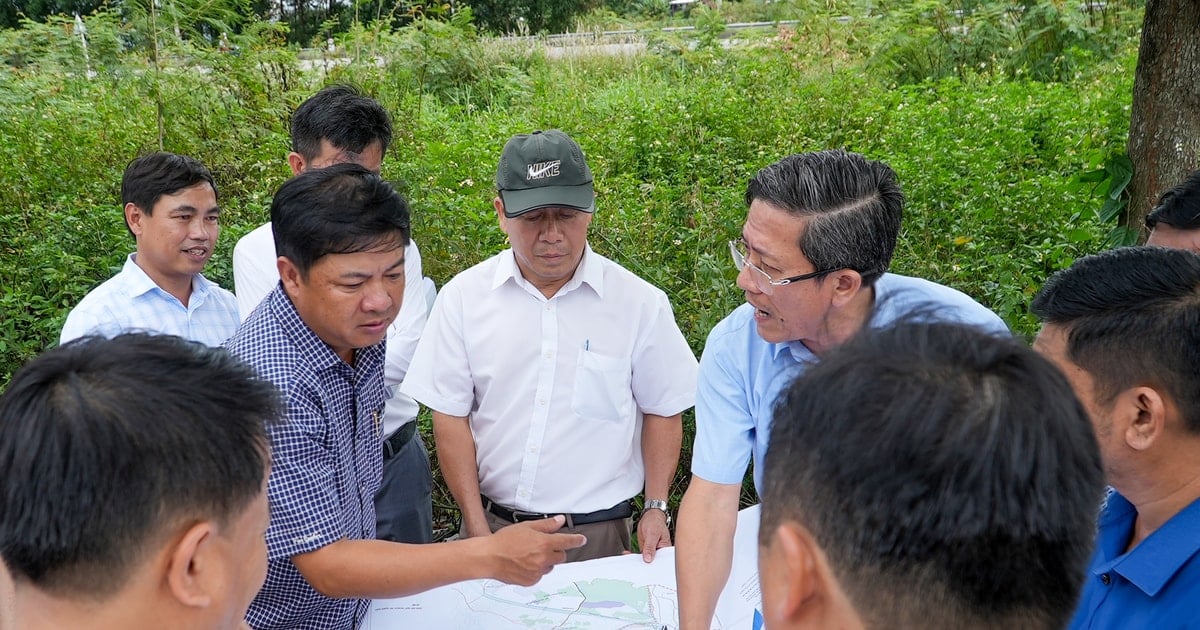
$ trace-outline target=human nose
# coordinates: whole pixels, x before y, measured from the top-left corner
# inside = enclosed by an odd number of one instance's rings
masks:
[[[217,229],[215,225],[210,225],[205,217],[199,217],[189,222],[189,237],[194,240],[205,241],[209,240]]]
[[[747,292],[752,293],[763,293],[762,289],[757,281],[756,274],[750,265],[746,264],[739,270],[736,280],[737,286]]]
[[[401,299],[400,295],[394,296],[383,283],[370,283],[364,295],[362,302],[362,307],[365,312],[384,312],[391,308],[393,304]]]
[[[560,241],[563,235],[559,221],[555,218],[549,218],[542,232],[542,240],[552,243]]]

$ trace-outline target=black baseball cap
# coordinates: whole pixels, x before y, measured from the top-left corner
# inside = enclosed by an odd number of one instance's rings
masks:
[[[496,176],[496,186],[504,205],[505,216],[511,218],[544,207],[566,207],[590,213],[595,212],[593,178],[579,145],[564,132],[557,130],[546,130],[513,136],[506,144],[502,152]]]

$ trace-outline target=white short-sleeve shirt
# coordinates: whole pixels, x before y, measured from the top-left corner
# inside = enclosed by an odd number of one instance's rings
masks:
[[[583,513],[608,508],[641,492],[645,480],[640,440],[644,413],[671,417],[694,405],[697,361],[676,323],[664,292],[588,248],[573,278],[549,299],[522,277],[509,249],[457,275],[439,294],[401,391],[439,412],[468,418],[474,438],[481,493],[502,504],[524,511]]]

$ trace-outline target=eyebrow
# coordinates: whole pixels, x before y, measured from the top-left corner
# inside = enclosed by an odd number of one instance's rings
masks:
[[[748,250],[756,253],[759,257],[761,264],[769,260],[770,261],[778,262],[778,258],[774,255],[750,244],[749,240],[746,239],[744,231],[740,237],[746,245]]]
[[[342,279],[347,279],[370,278],[374,274],[351,270],[337,276]],[[405,257],[402,255],[400,259],[395,263],[391,265],[385,270],[385,274],[398,268],[402,268],[405,262]]]
[[[199,213],[202,211],[193,206],[187,204],[173,207],[167,210],[168,213],[184,212]],[[204,214],[219,213],[221,209],[219,206],[214,206],[202,212],[204,213]]]

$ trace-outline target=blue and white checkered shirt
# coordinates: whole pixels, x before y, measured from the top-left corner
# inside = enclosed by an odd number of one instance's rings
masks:
[[[348,365],[304,323],[279,284],[225,345],[281,390],[286,402],[286,420],[270,428],[272,463],[268,484],[271,518],[267,533],[268,572],[265,584],[251,604],[246,619],[253,628],[324,629],[358,628],[369,607],[368,599],[332,599],[319,594],[298,571],[291,558],[344,539],[375,539],[375,513],[373,499],[382,481],[381,417],[384,401],[384,342],[357,351],[354,366]]]
[[[144,332],[175,335],[212,346],[219,346],[236,331],[239,323],[236,299],[233,294],[196,273],[192,281],[192,293],[186,306],[177,298],[159,287],[135,262],[131,253],[120,272],[88,293],[68,315],[60,336],[60,344],[90,334],[112,337],[125,332]]]

